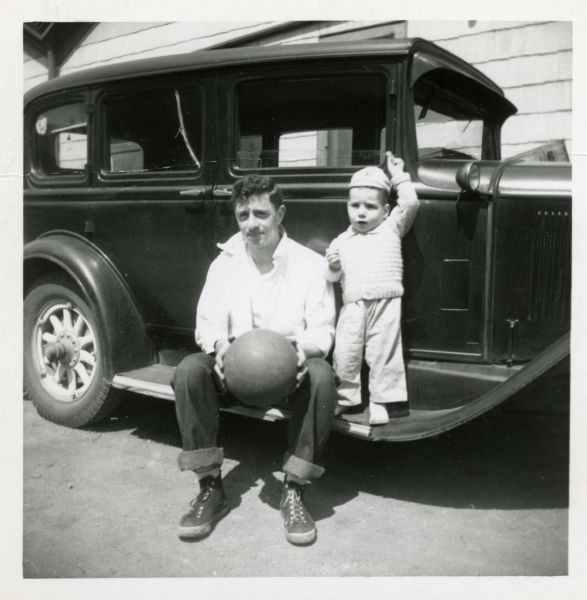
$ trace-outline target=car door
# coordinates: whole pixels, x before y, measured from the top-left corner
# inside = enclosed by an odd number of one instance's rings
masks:
[[[212,191],[214,176],[211,135],[214,130],[214,79],[202,74],[115,85],[105,88],[95,97],[98,125],[96,183],[90,210],[91,238],[112,261],[130,287],[150,329],[193,335],[196,302],[202,288],[212,255]]]

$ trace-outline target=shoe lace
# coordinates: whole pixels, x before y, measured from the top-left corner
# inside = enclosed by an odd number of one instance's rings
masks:
[[[284,505],[289,514],[289,518],[290,522],[295,523],[301,522],[302,523],[306,523],[306,518],[300,490],[291,487],[287,489]]]
[[[197,506],[202,504],[208,500],[211,494],[212,487],[208,486],[204,486],[201,490],[197,497],[193,499],[189,503],[191,507],[195,509]]]

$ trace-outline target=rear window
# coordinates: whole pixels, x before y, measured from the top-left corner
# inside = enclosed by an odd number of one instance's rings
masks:
[[[45,176],[74,175],[84,175],[88,156],[86,103],[82,102],[76,102],[62,105],[45,111],[37,115],[34,121],[33,144],[33,156],[34,168],[37,174]]]
[[[105,99],[103,103],[103,111],[105,138],[102,172],[109,174],[130,174],[174,172],[199,169],[202,161],[202,95],[199,89],[168,88],[168,89],[147,89]]]
[[[386,98],[386,79],[382,74],[356,76],[283,78],[243,82],[236,88],[237,114],[236,168],[253,170],[270,168],[321,167],[331,168],[375,164],[382,161],[385,144]]]

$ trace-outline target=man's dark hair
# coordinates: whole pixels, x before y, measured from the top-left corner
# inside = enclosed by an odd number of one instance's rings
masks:
[[[236,181],[233,187],[232,194],[232,199],[234,206],[242,202],[247,202],[251,196],[265,194],[269,194],[269,199],[276,209],[283,204],[283,196],[281,190],[273,180],[267,176],[262,176],[255,174],[250,174]]]

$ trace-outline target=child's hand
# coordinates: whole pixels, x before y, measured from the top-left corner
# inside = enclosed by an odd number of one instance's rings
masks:
[[[390,151],[386,151],[386,163],[387,169],[391,176],[391,181],[394,186],[396,186],[405,181],[410,181],[410,175],[404,172],[404,162],[401,158],[395,157]]]
[[[337,249],[332,249],[328,248],[326,251],[325,256],[329,264],[329,268],[334,271],[339,271],[341,268],[341,264],[339,252]]]

